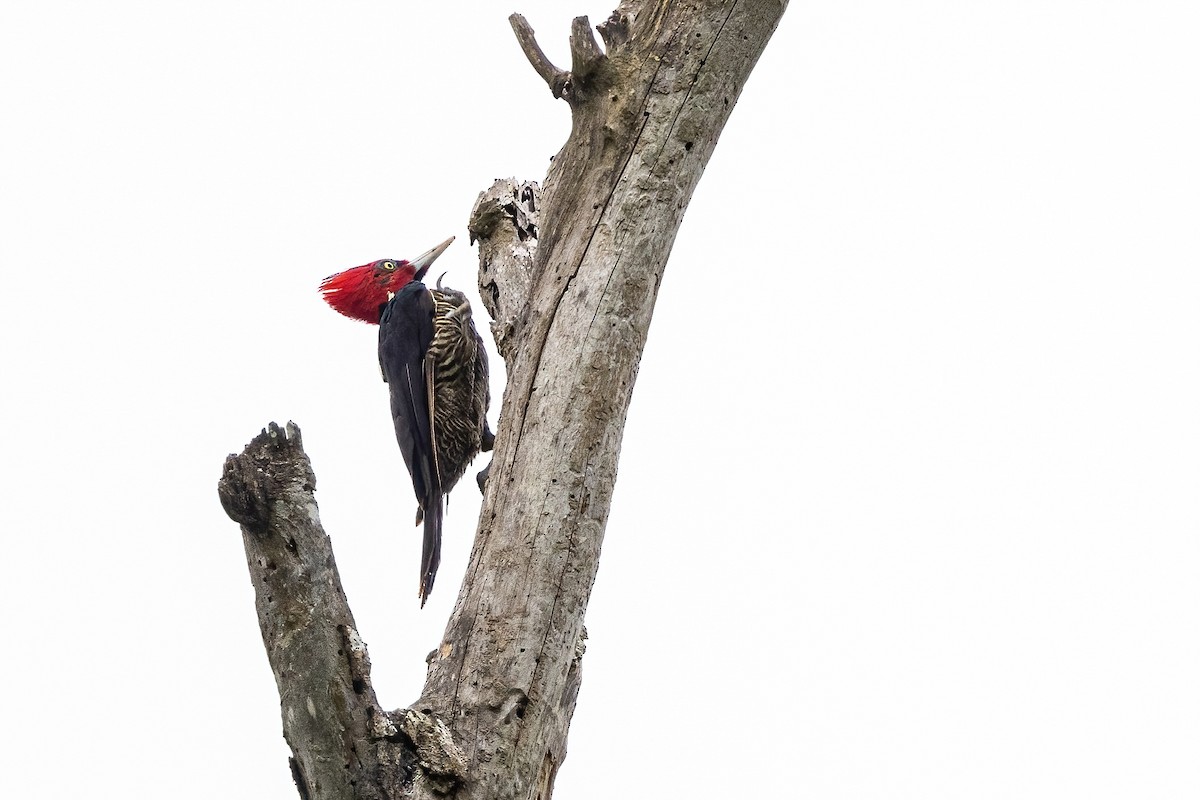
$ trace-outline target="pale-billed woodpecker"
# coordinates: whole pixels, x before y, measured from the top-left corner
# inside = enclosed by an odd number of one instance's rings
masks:
[[[441,286],[441,278],[432,291],[421,282],[429,268],[453,241],[452,237],[412,261],[384,259],[338,273],[323,280],[319,288],[328,304],[343,315],[379,326],[379,359],[384,381],[388,384],[396,437],[411,477],[418,505],[416,523],[424,525],[419,592],[422,608],[432,589],[439,564],[445,499],[477,454],[492,448],[493,436],[486,419],[489,402],[488,365],[484,344],[473,324],[470,304],[463,293]]]

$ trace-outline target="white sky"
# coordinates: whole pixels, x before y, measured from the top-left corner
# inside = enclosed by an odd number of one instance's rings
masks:
[[[556,798],[1059,798],[1200,797],[1200,156],[1200,11],[1187,2],[793,2],[733,115],[685,221],[668,268],[628,421],[619,480],[591,608],[585,677]],[[374,330],[334,315],[315,293],[324,275],[383,256],[411,257],[454,233],[447,282],[473,291],[475,262],[464,228],[475,195],[499,175],[541,179],[570,119],[522,58],[505,17],[522,10],[553,59],[564,65],[570,16],[605,19],[612,3],[523,3],[6,3],[0,14],[0,250],[3,360],[4,704],[0,797],[293,798],[273,679],[261,645],[238,530],[221,511],[214,488],[224,460],[270,420],[298,422],[318,477],[318,499],[385,706],[414,700],[461,581],[479,500],[468,484],[453,495],[439,585],[422,613],[415,600],[419,535],[376,364]]]

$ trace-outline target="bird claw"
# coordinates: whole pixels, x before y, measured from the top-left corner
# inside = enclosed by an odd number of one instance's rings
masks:
[[[480,451],[483,452],[490,452],[494,446],[495,437],[485,419],[481,440]]]
[[[488,466],[486,467],[477,474],[476,479],[481,494],[485,494],[485,486],[492,466],[492,462],[489,462]]]

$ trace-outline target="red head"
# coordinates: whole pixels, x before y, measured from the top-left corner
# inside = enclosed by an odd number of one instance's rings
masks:
[[[326,302],[337,311],[349,317],[373,324],[378,324],[382,307],[406,285],[414,280],[421,280],[433,262],[454,241],[452,237],[410,262],[405,260],[383,259],[329,276],[322,281],[319,288]]]

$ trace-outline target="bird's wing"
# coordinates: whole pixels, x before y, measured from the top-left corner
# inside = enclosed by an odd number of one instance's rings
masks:
[[[432,454],[434,465],[434,474],[439,487],[443,485],[441,467],[438,456],[439,448],[435,383],[436,379],[436,360],[431,350],[426,352],[423,365],[423,371],[428,412],[430,423],[430,450]]]
[[[389,302],[381,316],[379,334],[379,356],[381,368],[390,390],[391,408],[398,443],[411,476],[418,503],[427,514],[431,504],[440,501],[440,487],[434,462],[432,443],[431,410],[424,366],[425,356],[433,337],[433,298],[421,282],[412,282],[406,286]]]
[[[440,560],[443,493],[435,460],[432,417],[432,372],[426,367],[426,358],[434,333],[434,299],[422,283],[414,281],[406,286],[389,302],[380,319],[379,357],[384,379],[388,382],[396,437],[412,479],[415,494],[419,504],[418,523],[424,523],[419,593],[422,607],[433,586]]]

